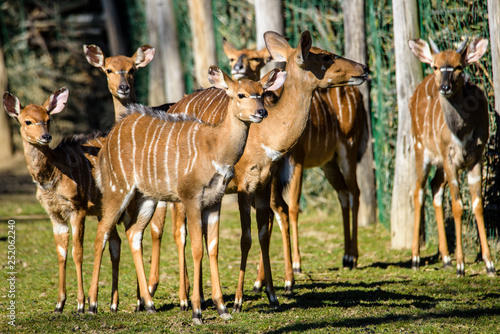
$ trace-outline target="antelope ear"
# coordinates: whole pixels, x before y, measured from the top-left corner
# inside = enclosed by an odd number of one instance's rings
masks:
[[[216,66],[211,66],[209,69],[208,74],[208,78],[209,82],[217,88],[221,89],[228,90],[231,85],[233,84],[233,80],[225,73],[219,68]]]
[[[267,31],[269,32],[264,33],[264,39],[268,50],[273,60],[279,62],[286,62],[289,54],[293,50],[287,41],[284,37],[277,33],[272,31]]]
[[[5,92],[3,96],[3,104],[4,108],[8,115],[16,119],[17,120],[22,108],[20,102],[18,98],[12,94],[8,92]]]
[[[149,45],[144,45],[140,47],[139,47],[136,52],[132,57],[137,68],[144,67],[150,63],[153,59],[155,55],[155,48]]]
[[[47,110],[48,113],[52,115],[55,114],[60,113],[64,108],[69,96],[69,90],[65,87],[63,87],[53,92],[43,105]]]
[[[237,49],[226,40],[226,38],[224,38],[223,41],[223,50],[227,57],[228,57],[238,51]]]
[[[431,65],[433,61],[433,56],[431,52],[430,48],[427,42],[421,39],[413,39],[408,41],[409,47],[415,56],[422,62]]]
[[[279,69],[274,69],[271,71],[263,77],[260,81],[265,91],[274,91],[280,88],[284,83],[287,76],[287,72],[285,70]]]
[[[467,49],[466,64],[469,64],[477,61],[484,55],[487,50],[488,46],[488,40],[484,38],[478,38],[476,39],[470,43]]]
[[[103,69],[104,65],[104,61],[105,57],[100,47],[96,45],[92,44],[93,45],[83,45],[84,54],[85,54],[87,60],[92,66]]]
[[[310,49],[312,45],[312,39],[309,31],[304,31],[301,36],[301,38],[299,42],[299,46],[296,48],[299,50],[298,57],[299,63],[303,63],[307,58],[309,54]]]

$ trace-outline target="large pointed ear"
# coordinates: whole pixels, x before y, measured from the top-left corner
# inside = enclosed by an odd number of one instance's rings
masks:
[[[87,60],[92,66],[103,69],[104,67],[104,63],[105,57],[100,47],[96,45],[84,45],[83,47],[85,55]]]
[[[144,67],[150,63],[153,59],[155,55],[155,48],[149,45],[144,45],[140,47],[139,47],[136,52],[132,57],[134,61],[137,68]]]
[[[431,52],[431,50],[427,42],[421,39],[413,39],[408,42],[410,48],[413,53],[421,62],[426,63],[430,65],[433,61],[433,56]]]
[[[301,36],[298,47],[297,48],[299,51],[298,55],[299,59],[299,63],[303,63],[307,58],[309,54],[310,49],[312,45],[312,40],[311,35],[309,31],[304,31]]]
[[[484,55],[487,50],[488,46],[488,40],[484,38],[478,38],[476,39],[470,43],[467,49],[466,64],[469,64],[477,61]]]
[[[216,66],[211,66],[208,71],[208,78],[209,82],[217,88],[227,90],[233,84],[233,80],[225,73],[219,68]]]
[[[264,90],[267,91],[274,91],[280,88],[284,84],[287,74],[288,73],[284,70],[280,69],[273,69],[260,80]]]
[[[3,104],[4,108],[8,115],[16,119],[16,121],[22,109],[21,106],[20,102],[18,98],[12,94],[8,92],[5,92],[3,96]]]
[[[43,105],[47,110],[48,113],[52,115],[52,114],[56,114],[61,112],[64,108],[69,96],[69,90],[65,87],[64,87],[57,90],[51,94],[49,98],[45,101]]]
[[[269,32],[264,33],[264,39],[268,50],[273,60],[279,62],[286,62],[289,54],[292,49],[287,41],[284,37],[277,33],[272,31],[267,31]]]
[[[226,55],[226,56],[230,57],[230,55],[231,55],[238,51],[237,49],[226,40],[226,38],[224,38],[223,41],[223,50]]]

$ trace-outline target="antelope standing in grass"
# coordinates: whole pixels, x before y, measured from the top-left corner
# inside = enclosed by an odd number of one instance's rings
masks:
[[[302,34],[298,48],[292,48],[284,37],[274,32],[267,32],[264,36],[268,50],[275,61],[286,62],[287,77],[280,100],[274,105],[266,107],[270,113],[267,121],[257,126],[251,127],[243,156],[235,166],[235,175],[225,192],[238,194],[238,200],[242,230],[241,241],[241,258],[240,271],[233,312],[240,312],[242,307],[244,279],[248,255],[251,245],[251,220],[250,213],[252,201],[255,201],[257,222],[265,276],[266,293],[271,307],[277,308],[279,305],[273,285],[269,255],[269,233],[268,229],[270,212],[270,182],[272,174],[277,168],[280,160],[299,140],[306,127],[314,89],[348,85],[359,85],[365,81],[368,70],[365,66],[312,46],[311,34],[307,31]],[[212,113],[194,114],[202,120],[217,123],[225,113],[221,111],[213,109]],[[177,219],[176,224],[178,230],[182,229],[184,219]],[[186,292],[181,289],[180,302],[185,304]],[[181,257],[184,249],[179,246],[179,253]],[[173,236],[178,238],[182,235],[178,233]],[[182,267],[180,273],[186,272]],[[177,241],[178,246],[184,244]]]
[[[281,226],[285,263],[285,293],[292,293],[293,272],[301,272],[301,263],[298,238],[298,220],[302,181],[304,168],[322,167],[329,181],[338,193],[341,204],[344,224],[344,253],[343,264],[347,267],[355,267],[357,260],[357,214],[359,191],[356,179],[356,162],[368,143],[367,113],[364,108],[362,95],[357,87],[338,87],[315,90],[311,102],[310,116],[303,134],[296,145],[291,149],[284,163],[290,163],[293,168],[293,173],[289,183],[289,208],[283,199],[279,179],[281,175],[275,172],[271,198],[271,205]],[[267,49],[258,51],[246,49],[238,50],[224,40],[224,51],[230,61],[233,76],[253,78],[259,77],[260,70],[269,60],[270,56]],[[259,290],[264,280],[262,261],[255,286]],[[292,262],[289,229],[290,222],[293,230],[293,267]],[[352,213],[352,229],[349,221]]]
[[[278,89],[283,83],[287,72],[278,71],[264,84],[248,80],[233,81],[217,67],[210,67],[209,80],[216,87],[188,95],[172,107],[186,110],[189,114],[220,112],[226,116],[216,125],[208,124],[184,114],[179,115],[160,113],[151,108],[136,106],[128,107],[128,113],[112,130],[105,145],[99,154],[97,180],[103,194],[103,216],[98,225],[95,247],[95,257],[92,283],[89,293],[90,307],[89,311],[95,313],[97,309],[98,279],[103,250],[110,232],[131,200],[136,195],[136,213],[125,228],[134,259],[141,295],[144,300],[147,311],[154,312],[155,308],[147,287],[142,258],[142,235],[158,201],[183,202],[186,212],[194,262],[194,284],[192,302],[194,323],[201,324],[201,262],[203,255],[203,234],[205,238],[210,261],[212,286],[212,298],[220,316],[224,319],[230,318],[223,301],[218,272],[218,227],[221,200],[227,186],[234,174],[234,166],[243,153],[250,124],[261,122],[267,115],[260,98],[265,89]]]
[[[85,307],[82,267],[85,218],[88,215],[101,216],[101,194],[96,185],[92,174],[99,150],[105,140],[105,136],[101,134],[95,134],[88,136],[78,136],[66,138],[54,149],[49,148],[52,137],[49,130],[50,118],[64,109],[69,93],[68,89],[62,88],[54,92],[50,96],[42,106],[30,104],[23,109],[18,98],[7,92],[3,96],[4,107],[8,114],[19,122],[27,166],[34,181],[37,185],[37,198],[49,215],[52,223],[59,265],[59,286],[58,299],[55,312],[59,313],[63,311],[66,299],[66,264],[69,240],[69,221],[72,231],[72,255],[76,267],[78,287],[78,313],[84,313]],[[120,239],[114,228],[110,233],[110,254],[113,270],[111,310],[116,311],[118,304],[118,274],[120,255]]]
[[[437,169],[431,185],[439,237],[439,248],[445,267],[452,266],[448,250],[444,226],[444,218],[442,204],[445,185],[449,186],[452,204],[452,210],[455,223],[457,275],[464,276],[464,259],[462,247],[462,217],[463,209],[458,181],[460,170],[468,171],[468,181],[472,204],[472,209],[476,219],[482,250],[482,255],[488,275],[495,276],[495,269],[490,254],[484,224],[482,195],[481,191],[482,173],[482,155],[489,136],[488,104],[485,96],[481,89],[466,79],[463,71],[466,66],[479,60],[487,50],[488,42],[485,38],[477,38],[468,45],[468,39],[464,40],[456,50],[440,51],[432,40],[431,47],[424,41],[420,39],[409,41],[409,47],[419,60],[432,66],[434,72],[429,75],[419,84],[410,100],[410,112],[412,120],[412,135],[414,144],[417,180],[414,195],[415,216],[414,235],[412,249],[412,267],[418,270],[420,261],[419,254],[419,235],[421,220],[424,208],[424,190],[430,167],[434,165]]]
[[[106,57],[100,47],[96,45],[83,45],[84,53],[88,62],[93,66],[100,69],[107,77],[108,88],[112,96],[114,105],[115,116],[115,120],[118,120],[129,104],[136,103],[136,98],[134,86],[134,78],[138,69],[147,66],[153,59],[155,55],[155,49],[149,45],[144,45],[138,48],[133,57],[127,57],[122,55],[109,57]],[[151,268],[149,282],[149,291],[153,297],[159,283],[159,266],[161,245],[161,241],[166,213],[166,202],[159,202],[151,222],[152,249],[151,264]],[[137,311],[142,307],[138,290]],[[168,109],[167,104],[157,108],[164,109]]]

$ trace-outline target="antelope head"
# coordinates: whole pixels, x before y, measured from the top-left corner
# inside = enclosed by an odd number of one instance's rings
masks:
[[[120,56],[106,57],[98,45],[83,45],[84,51],[87,60],[91,65],[100,69],[106,74],[108,82],[108,88],[112,96],[121,100],[133,98],[132,93],[134,85],[134,75],[138,68],[144,67],[150,63],[154,57],[155,53],[155,49],[149,45],[144,45],[138,48],[133,57]]]
[[[273,60],[287,63],[287,70],[298,68],[302,71],[301,75],[301,79],[321,88],[344,86],[360,85],[367,79],[368,69],[366,66],[334,54],[312,46],[312,41],[310,33],[306,31],[302,34],[297,48],[292,48],[284,37],[275,32],[267,31],[264,35],[267,48]]]
[[[286,78],[286,71],[275,69],[270,75],[266,76],[266,79],[262,79],[262,82],[245,79],[240,81],[233,81],[229,76],[216,66],[211,66],[209,70],[209,81],[217,88],[224,89],[231,100],[232,110],[236,113],[235,116],[244,122],[253,123],[260,123],[267,115],[267,111],[264,107],[262,99],[262,94],[266,91],[273,91],[280,88],[283,84]]]
[[[430,45],[425,41],[421,39],[410,40],[409,45],[410,49],[421,62],[429,64],[432,68],[435,75],[435,82],[439,89],[439,93],[445,97],[449,97],[462,89],[465,82],[464,68],[471,63],[478,61],[482,57],[486,51],[488,46],[488,40],[481,38],[477,38],[468,45],[467,37],[456,50],[450,50],[440,51],[434,42],[430,39]]]
[[[19,122],[22,139],[30,143],[36,145],[48,146],[52,139],[50,132],[50,116],[59,113],[63,110],[68,99],[69,91],[65,87],[59,89],[52,93],[42,106],[31,104],[23,108],[18,98],[8,92],[4,92],[3,101],[4,108],[8,114]]]
[[[239,80],[245,78],[253,80],[258,80],[260,71],[270,59],[270,55],[266,47],[259,51],[247,49],[243,49],[239,50],[234,47],[225,39],[223,41],[223,49],[230,62],[232,76],[235,80]]]

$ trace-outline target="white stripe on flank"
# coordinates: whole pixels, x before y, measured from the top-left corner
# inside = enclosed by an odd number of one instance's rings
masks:
[[[145,132],[144,130],[145,135],[144,140],[139,146],[141,146],[142,144],[141,159],[137,162],[141,165],[136,167],[140,168],[141,169],[136,171],[136,175],[137,177],[135,181],[135,185],[140,183],[139,181],[145,182],[144,181],[144,177],[145,173],[144,166],[144,160],[148,158],[145,153],[146,149],[149,147],[145,144],[149,142],[149,134],[151,125],[154,123],[155,119],[151,117],[150,117],[148,126],[147,127]],[[140,178],[138,177],[141,176]]]
[[[176,149],[176,156],[174,176],[176,180],[178,179],[179,175],[179,169],[180,151],[181,147],[180,142],[182,130],[186,122],[182,122],[179,131],[177,132]]]
[[[136,120],[133,125],[132,127],[131,134],[133,144],[132,155],[133,176],[135,183],[136,184],[137,184],[137,180],[136,163],[136,159],[135,157],[136,153],[136,149],[137,143],[136,145],[135,130],[136,126],[139,121],[144,115],[140,115]]]
[[[154,181],[151,185],[156,189],[157,189],[158,171],[157,161],[158,153],[158,143],[163,140],[162,139],[162,134],[164,129],[167,124],[167,122],[162,122],[162,125],[158,134],[158,137],[155,143],[154,151],[153,155],[154,175]]]
[[[170,173],[168,162],[169,164],[168,157],[169,149],[170,145],[169,145],[171,137],[177,123],[169,123],[171,124],[171,128],[165,145],[165,157],[164,161],[166,176],[166,184],[167,190],[170,190],[171,189],[170,182],[170,178],[169,171]]]
[[[124,180],[127,188],[125,189],[129,190],[130,188],[130,186],[128,182],[127,177],[124,166],[121,156],[121,132],[122,126],[120,126],[118,130],[118,137],[117,146],[118,158],[122,174],[123,174],[123,182]],[[121,183],[117,182],[118,185]],[[122,124],[124,123],[123,121]]]
[[[147,165],[147,171],[149,184],[152,186],[153,185],[153,181],[151,175],[151,167],[152,147],[156,145],[154,144],[157,143],[156,136],[159,128],[159,124],[156,122],[153,134],[150,141],[145,142],[145,145],[149,146],[148,147],[148,156],[146,157]],[[154,154],[156,152],[153,152],[153,156]]]

